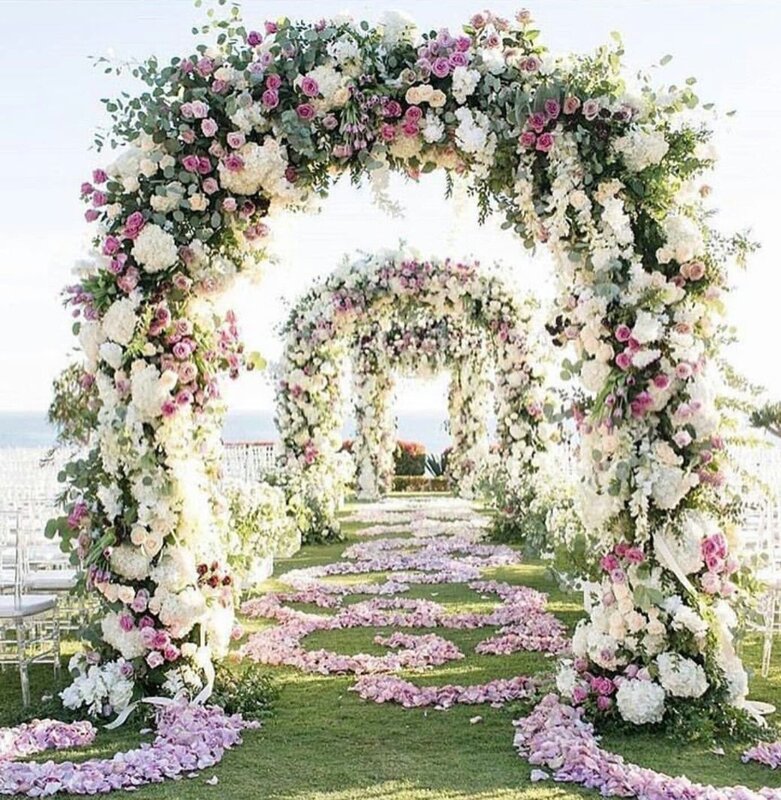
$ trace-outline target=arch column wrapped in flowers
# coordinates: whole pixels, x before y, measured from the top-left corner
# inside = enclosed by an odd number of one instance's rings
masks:
[[[318,475],[335,471],[341,421],[339,387],[340,366],[350,351],[359,351],[354,360],[358,435],[352,447],[358,471],[357,486],[361,498],[376,498],[389,483],[389,445],[393,432],[389,406],[392,387],[387,377],[395,365],[404,371],[437,370],[455,365],[450,398],[450,415],[454,439],[454,478],[460,492],[471,497],[476,472],[487,454],[486,420],[488,349],[499,349],[503,364],[515,377],[502,379],[500,408],[512,408],[517,424],[503,425],[500,440],[501,457],[509,461],[521,453],[530,469],[533,453],[528,443],[541,443],[536,429],[542,415],[542,359],[533,355],[528,333],[530,310],[510,293],[499,278],[479,269],[477,264],[442,260],[420,260],[409,251],[365,256],[343,267],[310,292],[293,308],[286,328],[287,340],[280,370],[277,420],[288,466]]]
[[[212,559],[225,516],[215,495],[219,465],[219,378],[243,367],[233,319],[213,314],[211,300],[262,256],[269,212],[327,190],[335,173],[382,175],[389,168],[416,175],[436,167],[465,174],[484,211],[499,210],[526,245],[545,242],[558,257],[559,301],[551,332],[576,352],[570,370],[589,394],[582,412],[584,476],[580,506],[584,522],[607,557],[602,597],[574,640],[585,674],[624,678],[622,716],[637,723],[655,720],[696,698],[704,705],[738,704],[745,695],[745,675],[732,647],[732,610],[737,562],[725,491],[725,465],[707,365],[719,339],[713,336],[729,256],[746,252],[744,239],[725,240],[710,229],[696,183],[713,163],[708,130],[680,115],[699,103],[690,85],[658,95],[646,81],[630,94],[620,71],[620,49],[601,48],[593,56],[556,59],[545,50],[526,11],[510,21],[488,13],[475,16],[460,33],[420,34],[396,16],[377,26],[342,19],[317,23],[269,22],[263,32],[249,31],[236,19],[221,20],[216,44],[168,63],[151,60],[133,69],[150,90],[106,103],[115,122],[105,142],[125,148],[116,161],[82,186],[87,219],[95,224],[95,255],[71,293],[89,374],[99,388],[97,448],[68,468],[67,515],[54,526],[73,539],[88,568],[88,579],[108,603],[102,643],[105,656],[128,655],[139,687],[196,683],[201,641],[218,643],[212,612],[230,611],[220,559]],[[660,682],[658,657],[679,656],[696,681],[683,694],[674,682]]]

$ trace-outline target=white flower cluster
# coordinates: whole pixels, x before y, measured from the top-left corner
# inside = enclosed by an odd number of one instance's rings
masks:
[[[666,694],[664,689],[654,681],[638,679],[630,679],[622,681],[616,693],[616,701],[619,712],[624,720],[636,725],[643,725],[661,722],[664,715]]]
[[[128,707],[133,697],[134,685],[132,664],[122,658],[101,664],[89,663],[88,657],[82,652],[70,658],[69,669],[73,677],[73,682],[65,689],[60,694],[64,707],[74,711],[84,707],[91,717],[101,718],[120,713]]]
[[[149,273],[155,273],[173,266],[178,261],[178,251],[174,237],[155,224],[148,223],[143,227],[135,240],[131,251],[134,259]]]
[[[708,688],[708,683],[704,668],[692,660],[672,652],[666,652],[659,655],[655,661],[659,672],[659,681],[664,690],[673,696],[678,697],[697,698],[702,696]]]
[[[649,166],[659,164],[669,150],[669,145],[662,132],[652,129],[634,128],[630,133],[615,140],[612,147],[621,155],[626,166],[633,172],[641,172]]]

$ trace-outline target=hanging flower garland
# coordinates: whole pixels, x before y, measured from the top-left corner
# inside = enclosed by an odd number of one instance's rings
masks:
[[[527,11],[511,19],[479,13],[459,32],[418,33],[413,25],[390,14],[377,26],[342,18],[311,24],[285,19],[248,31],[236,17],[218,22],[218,44],[163,64],[154,59],[133,68],[148,89],[140,95],[106,102],[115,124],[97,143],[123,148],[115,160],[82,185],[87,220],[95,224],[94,253],[69,293],[89,380],[98,388],[95,449],[67,467],[66,515],[50,528],[73,543],[106,607],[100,647],[109,662],[121,655],[132,663],[138,694],[166,685],[168,673],[203,675],[202,664],[223,652],[232,609],[224,556],[216,545],[228,520],[219,498],[220,377],[238,374],[247,361],[233,315],[217,313],[214,302],[237,274],[248,274],[263,257],[270,213],[327,192],[336,173],[382,176],[390,168],[413,176],[436,167],[465,174],[485,213],[498,208],[525,244],[547,243],[556,257],[559,298],[549,332],[576,352],[569,371],[590,394],[582,419],[584,477],[578,511],[607,551],[622,544],[643,555],[644,567],[606,578],[601,600],[577,640],[593,669],[609,677],[629,668],[646,669],[666,650],[692,660],[705,671],[709,708],[740,702],[746,693],[744,672],[732,646],[733,538],[724,518],[726,468],[708,363],[718,342],[713,315],[721,308],[728,259],[750,248],[744,239],[725,240],[709,228],[697,182],[714,161],[707,130],[680,114],[699,103],[690,85],[657,95],[647,82],[631,95],[620,72],[620,49],[601,48],[593,56],[555,59],[546,51]],[[293,459],[313,463],[332,447],[335,431],[322,423],[332,407],[331,375],[311,372],[312,431],[291,405],[280,412]],[[523,452],[537,445],[524,421],[538,408],[520,399],[509,407]],[[692,562],[708,541],[709,568],[687,571],[681,560]],[[320,343],[333,338],[332,321],[312,332]],[[516,378],[524,390],[532,377],[523,369]],[[393,274],[401,289],[410,275]],[[344,307],[346,317],[364,311]]]

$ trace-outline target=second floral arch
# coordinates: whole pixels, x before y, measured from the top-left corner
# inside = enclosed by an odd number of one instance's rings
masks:
[[[514,474],[531,468],[533,456],[542,447],[544,407],[552,401],[544,385],[545,373],[541,342],[532,329],[533,303],[513,292],[497,272],[482,267],[478,262],[441,258],[424,259],[407,249],[366,254],[344,261],[338,269],[304,295],[294,307],[284,328],[285,344],[277,391],[277,421],[287,463],[337,491],[343,417],[340,386],[347,361],[352,363],[356,429],[353,451],[359,497],[372,500],[388,490],[392,481],[395,428],[393,413],[394,373],[414,375],[451,370],[448,408],[453,448],[448,471],[461,496],[472,496],[476,479],[489,454],[487,423],[491,392],[490,373],[493,365],[497,444],[502,463]]]

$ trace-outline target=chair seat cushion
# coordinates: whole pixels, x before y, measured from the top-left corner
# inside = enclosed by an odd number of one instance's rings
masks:
[[[0,596],[0,619],[10,619],[17,620],[43,613],[57,607],[57,596],[50,594],[25,594],[18,600],[12,596]]]

